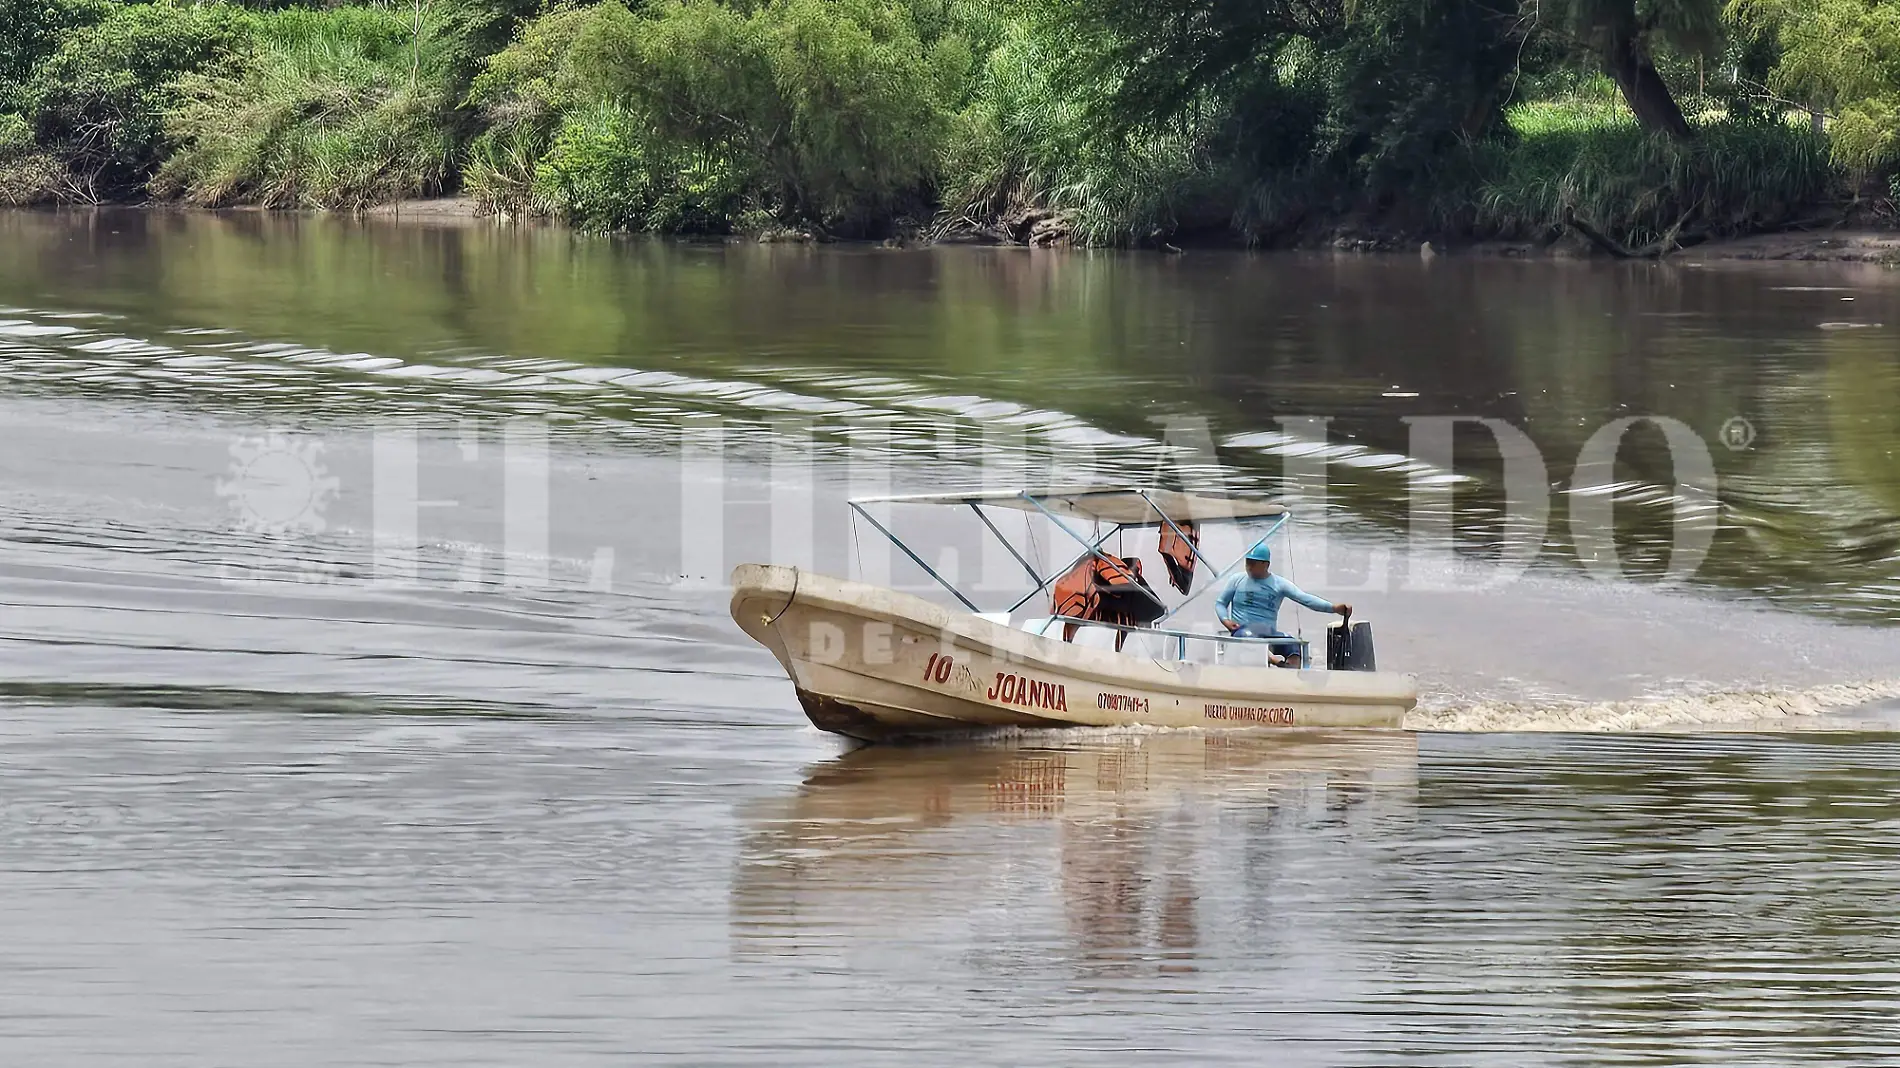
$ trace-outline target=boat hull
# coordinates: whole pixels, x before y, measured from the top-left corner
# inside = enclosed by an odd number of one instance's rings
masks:
[[[1416,679],[1395,673],[1303,671],[1154,659],[1081,646],[1013,629],[889,589],[780,566],[745,564],[733,571],[731,612],[739,626],[778,657],[810,720],[821,729],[868,741],[996,727],[1022,728],[1143,726],[1227,729],[1272,727],[1397,728],[1418,700]]]

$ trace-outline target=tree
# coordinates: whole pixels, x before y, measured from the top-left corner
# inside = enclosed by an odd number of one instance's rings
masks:
[[[1505,108],[1516,88],[1525,50],[1516,26],[1517,0],[1354,0],[1352,20],[1334,48],[1332,70],[1330,125],[1354,139],[1340,148],[1361,167],[1373,192],[1418,186],[1420,177],[1457,145],[1485,138],[1501,125]]]
[[[1829,130],[1835,161],[1862,174],[1877,172],[1900,156],[1900,52],[1900,4],[1887,0],[1731,0],[1728,13],[1743,27],[1774,36],[1781,53],[1766,86],[1785,104],[1794,104],[1832,119]]]
[[[1106,86],[1104,115],[1119,125],[1135,125],[1170,119],[1203,93],[1226,94],[1262,62],[1269,63],[1297,38],[1311,43],[1325,53],[1347,24],[1347,0],[1050,0],[1049,16],[1078,40],[1063,79],[1072,86]]]
[[[1230,87],[1297,38],[1344,64],[1333,80],[1349,93],[1335,102],[1362,116],[1378,103],[1353,96],[1354,85],[1407,111],[1429,98],[1428,112],[1467,111],[1457,126],[1469,137],[1491,126],[1531,42],[1545,38],[1593,61],[1614,81],[1642,127],[1685,142],[1695,134],[1655,61],[1660,48],[1688,55],[1711,55],[1724,40],[1723,0],[1357,0],[1052,0],[1054,14],[1097,46],[1079,50],[1081,75],[1114,85],[1108,101],[1123,119],[1171,115],[1201,94]],[[1400,82],[1406,86],[1402,98],[1391,93]],[[1825,3],[1861,3],[1865,0],[1819,0]]]
[[[1293,99],[1321,97],[1315,143],[1333,165],[1361,167],[1378,184],[1427,166],[1431,157],[1462,140],[1483,136],[1497,125],[1514,82],[1522,32],[1517,0],[1054,0],[1052,10],[1079,41],[1069,63],[1068,84],[1096,92],[1096,114],[1111,128],[1164,124],[1187,111],[1211,106],[1231,109],[1241,127],[1283,126]]]
[[[1642,127],[1683,142],[1694,138],[1693,130],[1654,61],[1655,51],[1660,45],[1691,54],[1707,54],[1718,48],[1724,33],[1722,0],[1526,0],[1525,17],[1536,30],[1555,34],[1594,57],[1606,75],[1614,81]]]

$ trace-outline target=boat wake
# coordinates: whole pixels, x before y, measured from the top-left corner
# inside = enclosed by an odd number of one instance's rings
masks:
[[[1867,714],[1875,705],[1900,698],[1900,679],[1862,683],[1829,685],[1805,689],[1741,691],[1554,706],[1548,703],[1485,703],[1459,708],[1416,710],[1407,716],[1405,726],[1412,730],[1458,732],[1549,731],[1595,732],[1680,731],[1709,729],[1775,731],[1852,730],[1900,730],[1893,718]]]

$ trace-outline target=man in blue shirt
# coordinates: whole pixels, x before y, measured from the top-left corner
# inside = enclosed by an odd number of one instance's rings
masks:
[[[1307,593],[1285,579],[1270,573],[1271,553],[1264,541],[1247,553],[1244,572],[1233,575],[1224,583],[1215,598],[1216,615],[1229,632],[1239,637],[1276,638],[1291,637],[1276,629],[1281,602],[1288,598],[1314,611],[1351,615],[1351,605],[1333,603]],[[1268,647],[1277,664],[1282,653],[1288,667],[1302,667],[1298,642],[1270,643]]]

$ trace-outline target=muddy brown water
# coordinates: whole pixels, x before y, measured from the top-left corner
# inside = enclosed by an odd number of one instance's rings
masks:
[[[110,212],[0,216],[0,735],[0,1047],[10,1062],[76,1064],[1144,1064],[1884,1064],[1900,1052],[1893,924],[1900,723],[1900,278],[1879,268],[1030,253],[676,245],[522,230]],[[1626,731],[1264,736],[1138,731],[1008,735],[927,748],[852,750],[806,725],[778,668],[729,624],[718,580],[733,561],[773,558],[929,585],[846,518],[852,493],[1154,474],[1290,495],[1301,515],[1286,568],[1376,620],[1385,666],[1418,672],[1437,722]],[[1708,442],[1711,494],[1678,490],[1662,433],[1633,429],[1605,490],[1632,580],[1592,574],[1568,523],[1577,457],[1598,428],[1626,416],[1667,416]],[[1485,416],[1521,429],[1545,463],[1553,514],[1534,565],[1498,584],[1506,477],[1499,450],[1465,427],[1450,469],[1414,449],[1417,416]],[[995,601],[1009,585],[973,532],[931,515],[892,518]],[[1717,519],[1705,562],[1677,586],[1655,585],[1680,515]],[[1847,692],[1820,716],[1760,717],[1802,695]]]

